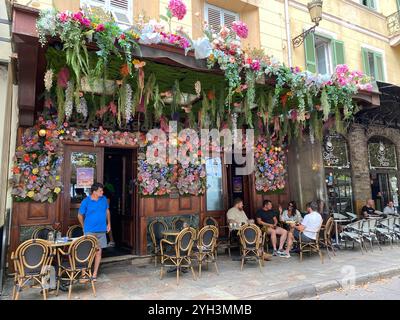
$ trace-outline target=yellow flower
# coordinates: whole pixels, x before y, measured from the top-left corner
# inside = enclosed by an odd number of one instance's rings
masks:
[[[211,53],[208,58],[212,61],[216,60],[215,59],[214,54]]]
[[[28,197],[33,198],[35,194],[34,191],[29,191],[27,194]]]
[[[96,29],[98,24],[96,23],[92,23],[92,27],[95,29]]]
[[[61,192],[61,189],[58,187],[57,186],[54,190],[55,193],[57,194]]]
[[[138,60],[139,59],[134,59],[132,62],[134,66],[136,69],[144,67],[146,64],[146,62]]]
[[[55,178],[57,181],[60,180],[60,176],[57,175]]]
[[[32,172],[35,176],[39,171],[39,170],[40,169],[36,168],[32,170]]]

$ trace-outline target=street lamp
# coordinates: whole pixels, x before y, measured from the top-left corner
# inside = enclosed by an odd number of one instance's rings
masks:
[[[299,47],[304,41],[308,34],[313,33],[315,32],[315,28],[319,25],[319,23],[322,19],[322,7],[323,1],[321,0],[313,0],[307,4],[308,10],[310,14],[311,20],[315,25],[293,39],[292,42],[294,47]]]

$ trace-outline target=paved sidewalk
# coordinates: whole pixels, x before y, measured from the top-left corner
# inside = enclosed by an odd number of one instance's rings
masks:
[[[142,266],[128,264],[124,265],[115,265],[111,264],[101,267],[96,285],[97,297],[93,296],[90,286],[86,287],[78,284],[73,287],[72,299],[134,299],[138,300],[149,299],[286,299],[299,299],[305,297],[309,297],[343,287],[391,277],[400,274],[400,246],[396,245],[392,248],[387,245],[381,251],[377,248],[362,255],[359,249],[350,249],[337,251],[337,256],[330,259],[324,254],[324,264],[321,263],[318,255],[309,256],[305,255],[301,264],[298,255],[294,255],[289,259],[277,257],[272,257],[273,261],[267,261],[261,273],[257,263],[251,262],[245,264],[243,271],[240,271],[240,261],[233,261],[226,255],[220,254],[218,258],[219,275],[216,274],[214,267],[210,263],[209,270],[202,271],[202,278],[193,281],[191,273],[182,274],[179,286],[176,285],[176,273],[165,273],[163,280],[159,280],[159,267],[155,268],[153,262]],[[30,289],[21,293],[21,299],[42,299],[38,289]],[[61,292],[58,297],[51,293],[48,299],[67,299],[67,293]],[[10,295],[11,291],[12,281],[8,279],[4,293]],[[11,297],[3,296],[3,300]]]

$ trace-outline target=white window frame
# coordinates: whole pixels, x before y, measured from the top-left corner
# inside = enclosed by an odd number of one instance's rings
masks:
[[[368,6],[363,4],[363,0],[359,0],[359,3],[364,7],[377,12],[380,12],[379,0],[371,0],[375,2],[375,8],[372,8]]]
[[[318,62],[317,45],[316,43],[318,38],[322,39],[324,43],[324,47],[326,61],[327,63],[326,67],[328,76],[333,74],[332,49],[332,43],[331,45],[332,40],[320,34],[315,34],[315,51],[316,65],[318,74],[321,74],[318,67],[319,66]]]
[[[127,0],[128,4],[128,7],[125,12],[125,10],[121,8],[115,6],[111,7],[111,0],[103,0],[103,2],[98,1],[94,0],[80,0],[80,6],[86,5],[93,6],[101,7],[106,11],[111,12],[112,15],[118,24],[125,26],[131,25],[133,22],[133,0]],[[129,24],[122,22],[118,21],[115,16],[114,12],[118,12],[126,14],[129,20]]]
[[[227,13],[236,16],[236,21],[240,20],[240,16],[239,13],[233,11],[227,10],[217,6],[209,4],[210,3],[205,3],[204,8],[204,15],[205,19],[204,19],[207,23],[209,22],[208,17],[208,8],[211,8],[220,12],[220,16],[221,26],[224,25],[225,25],[224,17],[224,13]]]
[[[385,50],[379,48],[366,44],[362,44],[361,47],[374,52],[378,53],[382,55],[383,66],[383,71],[384,81],[387,81],[388,77],[387,72],[387,68],[386,59]]]

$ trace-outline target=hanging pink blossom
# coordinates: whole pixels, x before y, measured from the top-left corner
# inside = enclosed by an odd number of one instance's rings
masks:
[[[60,12],[62,13],[57,14],[57,17],[60,21],[61,22],[65,23],[70,17],[68,13],[64,12]]]
[[[244,22],[240,21],[234,21],[232,24],[232,28],[234,31],[239,37],[244,39],[247,38],[248,34],[248,28],[246,24]]]
[[[105,30],[104,24],[98,24],[95,30],[97,32],[101,32]]]
[[[257,71],[259,71],[261,66],[260,67],[260,63],[259,60],[255,60],[257,59],[253,60],[250,66],[252,70]]]
[[[168,8],[172,14],[172,16],[177,18],[178,20],[182,20],[186,14],[187,11],[186,6],[183,2],[182,0],[170,0],[168,6]]]
[[[64,67],[59,71],[57,78],[57,85],[63,88],[66,88],[68,83],[69,77],[70,77],[68,68]]]

